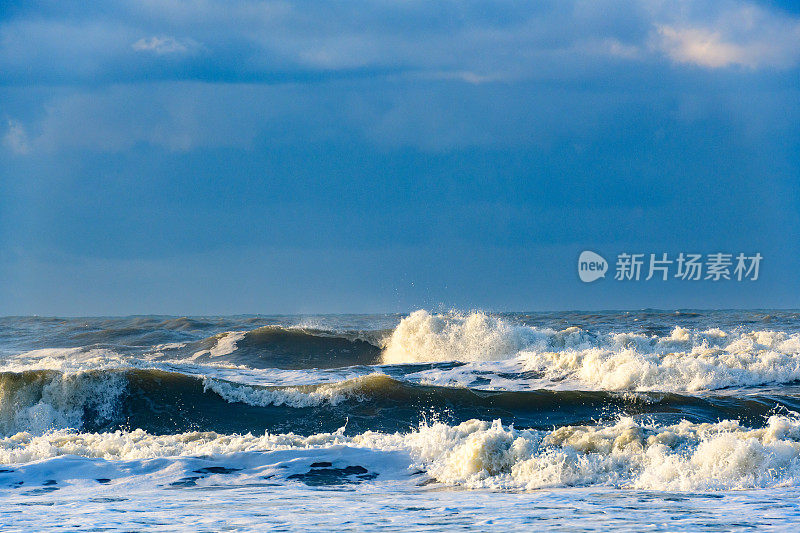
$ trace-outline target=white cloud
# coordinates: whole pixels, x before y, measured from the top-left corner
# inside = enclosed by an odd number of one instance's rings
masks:
[[[669,26],[658,26],[658,32],[662,39],[661,48],[673,61],[681,63],[689,63],[714,68],[737,64],[752,67],[758,66],[755,56],[744,47],[736,44],[724,41],[720,33],[703,28],[696,28],[679,29]]]
[[[667,24],[656,24],[657,35],[653,42],[654,48],[668,57],[674,62],[712,68],[739,66],[754,69],[765,67],[787,68],[796,64],[800,58],[800,21],[772,13],[750,5],[741,5],[734,9],[724,10],[716,20],[703,23],[699,21],[678,21]]]
[[[190,39],[185,39],[179,40],[175,38],[167,36],[153,36],[149,38],[142,38],[132,44],[132,48],[137,51],[154,53],[158,55],[175,54],[180,54],[188,52],[199,47],[198,43]]]
[[[3,144],[9,148],[13,152],[17,154],[23,155],[30,152],[30,146],[27,133],[21,123],[9,119],[7,132],[3,138]]]
[[[591,39],[586,39],[577,43],[566,50],[570,54],[589,58],[604,57],[608,57],[626,60],[637,60],[643,58],[643,49],[633,44],[627,44],[615,38],[609,38],[599,39],[593,38]]]
[[[489,83],[497,81],[504,81],[506,78],[497,75],[491,76],[480,75],[470,71],[441,71],[422,74],[418,76],[423,79],[446,80],[455,80],[465,82],[473,85],[477,85],[485,83]]]
[[[599,43],[598,49],[605,54],[615,57],[627,59],[635,59],[640,56],[641,50],[636,46],[625,44],[614,38],[608,38]]]

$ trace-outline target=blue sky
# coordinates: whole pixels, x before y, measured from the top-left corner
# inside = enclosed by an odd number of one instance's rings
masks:
[[[0,314],[82,315],[149,313],[192,314],[407,311],[413,308],[515,310],[640,308],[800,307],[800,9],[795,2],[686,1],[592,2],[390,2],[122,1],[89,8],[83,2],[0,2]],[[582,249],[596,250],[612,261],[618,252],[760,252],[764,258],[758,282],[579,282],[574,262]]]

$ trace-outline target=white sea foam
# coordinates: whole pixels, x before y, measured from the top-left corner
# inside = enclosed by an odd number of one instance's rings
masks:
[[[440,481],[476,488],[521,489],[600,484],[639,489],[668,490],[698,490],[737,489],[795,484],[800,476],[800,424],[797,419],[773,415],[766,428],[755,430],[740,428],[736,422],[728,421],[717,424],[691,424],[686,422],[666,427],[655,427],[639,424],[629,418],[622,418],[613,426],[563,427],[551,432],[519,431],[494,423],[472,421],[453,427],[438,424],[428,428],[438,446],[429,447],[430,435],[421,444],[422,456],[428,459],[428,472]]]
[[[283,388],[260,388],[208,378],[204,379],[204,390],[210,390],[218,394],[228,402],[237,402],[255,406],[282,405],[298,408],[318,406],[324,404],[336,405],[346,400],[363,398],[361,392],[368,387],[378,387],[392,379],[383,374],[376,373],[339,382],[314,386],[303,386]]]
[[[76,347],[74,348],[54,348],[40,349],[4,356],[0,362],[0,372],[20,372],[28,370],[52,370],[64,372],[74,372],[91,369],[98,370],[131,367],[131,362],[136,360],[124,356],[109,349],[99,348]]]
[[[768,331],[727,334],[718,330],[692,333],[676,327],[669,337],[659,338],[636,334],[613,334],[606,337],[596,346],[572,347],[560,350],[524,350],[517,356],[523,361],[525,369],[539,371],[551,380],[574,379],[593,388],[616,390],[624,389],[689,391],[792,382],[800,379],[800,336]]]
[[[537,342],[547,343],[547,335],[531,328],[510,326],[500,319],[483,313],[434,315],[422,310],[412,313],[401,321],[390,336],[383,354],[383,362],[387,364],[451,361],[486,361],[503,359],[513,356],[522,349]]]
[[[557,330],[514,325],[483,313],[434,315],[424,311],[416,311],[401,321],[389,340],[383,354],[383,362],[392,364],[424,362],[458,361],[469,362],[504,361],[506,368],[511,360],[518,370],[539,372],[543,379],[563,388],[567,386],[589,389],[690,391],[800,381],[800,334],[789,334],[778,331],[723,331],[717,328],[697,332],[676,326],[667,337],[638,333],[618,333],[592,334],[576,327]],[[437,369],[424,377],[434,383],[448,383]]]
[[[408,470],[421,467],[436,481],[457,486],[511,490],[529,490],[555,487],[601,485],[608,487],[680,491],[719,490],[795,486],[800,482],[800,419],[775,415],[760,429],[741,428],[735,420],[711,424],[693,424],[685,421],[671,426],[651,426],[623,417],[612,425],[562,427],[553,431],[518,430],[495,422],[471,420],[455,426],[435,422],[408,433],[367,432],[349,437],[342,431],[305,436],[293,434],[225,435],[209,432],[196,432],[171,435],[151,435],[141,430],[96,434],[62,430],[40,435],[21,433],[0,440],[0,463],[15,464],[46,460],[65,455],[121,461],[190,456],[234,456],[243,452],[287,450],[289,461],[293,453],[308,455],[307,450],[363,450],[360,454],[380,452],[391,455],[391,469],[396,470],[397,453],[406,458]],[[381,471],[380,462],[372,458],[373,467]]]
[[[236,331],[234,332],[227,332],[216,336],[217,340],[215,345],[211,348],[207,350],[203,350],[196,352],[191,359],[196,359],[206,355],[213,357],[221,357],[233,353],[237,347],[237,342],[243,339],[247,333],[247,331]]]

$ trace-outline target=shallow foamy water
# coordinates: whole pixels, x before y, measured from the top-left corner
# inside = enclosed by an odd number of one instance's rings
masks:
[[[792,502],[800,496],[795,488],[727,493],[675,493],[631,491],[611,491],[585,488],[555,489],[521,493],[503,493],[475,490],[399,489],[381,483],[350,489],[255,486],[251,485],[180,489],[127,488],[123,490],[106,488],[45,493],[34,496],[12,495],[4,496],[0,525],[4,531],[56,528],[81,531],[146,529],[208,531],[232,530],[243,531],[373,531],[433,531],[447,529],[470,531],[530,531],[532,527],[555,531],[733,531],[737,530],[792,531],[797,529],[798,513]]]

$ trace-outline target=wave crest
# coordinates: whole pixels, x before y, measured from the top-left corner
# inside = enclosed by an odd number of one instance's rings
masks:
[[[378,362],[380,353],[377,339],[363,339],[363,335],[334,332],[298,327],[265,326],[249,331],[233,331],[219,334],[188,345],[185,350],[179,349],[175,352],[163,351],[163,356],[171,358],[188,356],[192,362],[228,363],[256,368],[305,369],[310,368],[336,368],[357,365],[370,365]]]
[[[347,400],[365,400],[368,393],[378,391],[384,388],[388,388],[397,383],[389,377],[383,374],[375,373],[369,375],[329,384],[288,387],[256,387],[208,378],[203,380],[204,391],[212,391],[230,403],[242,403],[254,406],[285,406],[297,408],[316,407],[326,403],[335,406]]]
[[[632,332],[593,334],[576,327],[557,330],[510,324],[500,318],[481,313],[436,315],[420,310],[404,318],[392,334],[383,353],[383,362],[392,364],[449,361],[478,362],[514,360],[521,371],[535,372],[542,377],[538,386],[547,386],[548,382],[562,388],[566,387],[596,390],[635,390],[694,391],[725,388],[788,383],[800,380],[800,333],[789,334],[778,331],[725,331],[715,328],[699,332],[675,326],[669,334],[663,336]]]
[[[483,313],[435,315],[423,310],[418,310],[403,319],[393,332],[382,354],[382,359],[385,364],[396,364],[426,362],[459,361],[488,361],[504,359],[513,356],[522,349],[540,340],[545,340],[543,336],[531,328],[510,326],[501,319]]]

